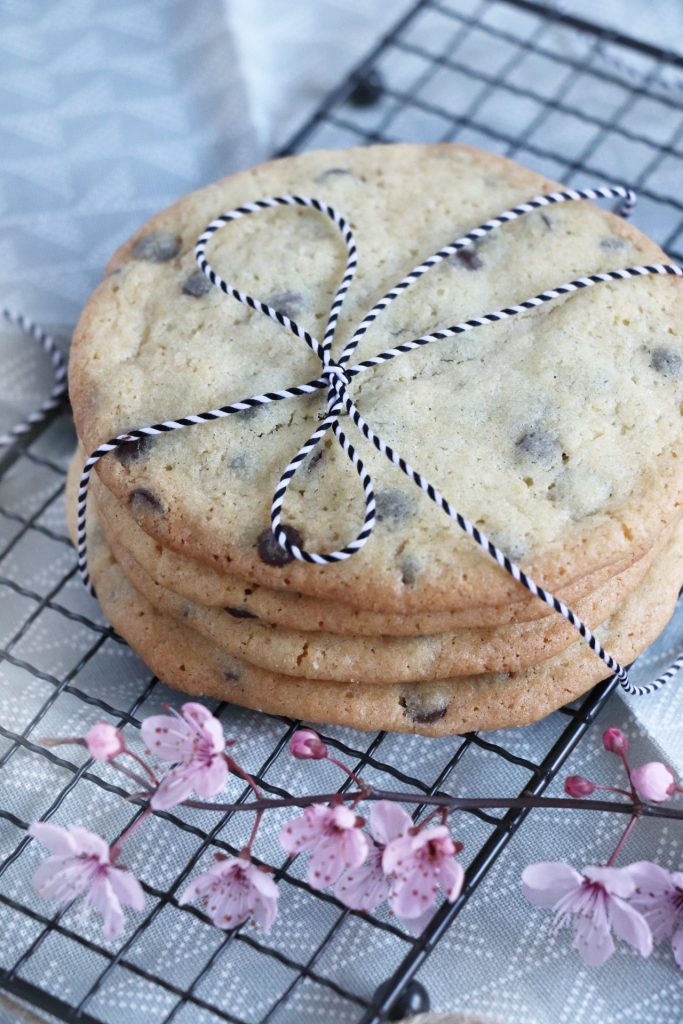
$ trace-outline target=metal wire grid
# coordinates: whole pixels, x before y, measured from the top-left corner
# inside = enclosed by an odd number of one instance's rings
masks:
[[[106,946],[68,910],[53,915],[21,885],[30,851],[20,804],[0,796],[0,929],[8,938],[0,946],[0,986],[65,1021],[100,1022],[132,1019],[120,1007],[122,992],[134,992],[134,1004],[146,1021],[249,1024],[309,1019],[370,1024],[393,1016],[390,1007],[468,900],[525,815],[472,813],[466,890],[454,907],[444,905],[419,939],[387,916],[350,913],[331,896],[311,891],[297,862],[283,860],[276,869],[283,892],[282,919],[291,926],[298,900],[317,901],[321,922],[298,957],[286,930],[268,938],[248,930],[225,935],[209,929],[198,909],[178,906],[178,890],[210,851],[235,852],[240,838],[229,815],[217,821],[179,811],[158,815],[164,842],[193,842],[178,878],[171,872],[162,887],[142,878],[152,908],[141,921],[132,920],[119,946]],[[679,160],[683,118],[679,105],[656,84],[664,71],[683,61],[569,18],[555,17],[527,0],[422,2],[402,20],[293,141],[289,149],[409,137],[428,141],[457,138],[509,153],[562,179],[623,180],[639,189],[650,230],[676,258],[681,246],[683,204],[667,191],[669,161]],[[9,451],[0,465],[0,595],[4,633],[0,672],[26,678],[26,698],[13,721],[0,723],[0,768],[6,789],[43,771],[41,817],[57,819],[75,793],[91,786],[120,832],[138,811],[122,799],[128,794],[113,773],[69,749],[47,750],[35,741],[49,730],[56,708],[73,706],[134,732],[151,705],[179,700],[134,659],[79,586],[63,524],[64,463],[73,439],[64,413]],[[346,763],[372,780],[424,794],[452,790],[484,757],[486,785],[499,794],[542,792],[608,697],[613,683],[607,680],[577,707],[552,717],[552,740],[530,753],[527,732],[428,742],[331,728],[326,740]],[[273,742],[254,764],[244,761],[267,793],[298,792],[309,785],[281,755],[296,723],[217,705],[229,731],[239,732],[247,759],[265,733]],[[181,920],[181,934],[196,945],[202,964],[190,974],[176,956],[169,965],[145,952],[147,937],[165,927],[170,915]],[[383,90],[378,103],[363,109],[346,102],[358,79],[374,68],[382,73]],[[46,951],[56,939],[76,951],[78,968],[59,975]],[[601,60],[604,43],[642,72],[642,80],[627,81]],[[110,691],[99,678],[112,657],[123,664],[120,684]],[[360,940],[364,950],[376,942],[377,968],[353,955]],[[584,146],[569,141],[568,118],[586,127]],[[602,114],[584,110],[581,104],[600,89]],[[24,569],[29,555],[45,566],[28,580]],[[53,636],[78,638],[67,657]],[[230,973],[238,977],[240,992],[224,987]],[[630,160],[624,146],[637,147],[640,161]],[[633,112],[646,103],[642,128]],[[604,96],[612,96],[612,112],[605,111]]]

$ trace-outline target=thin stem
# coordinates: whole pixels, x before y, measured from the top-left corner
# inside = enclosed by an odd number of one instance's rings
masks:
[[[245,780],[257,797],[257,804],[262,798],[262,794],[260,789],[251,775],[237,764],[229,755],[226,755],[226,761],[231,771]],[[263,809],[254,808],[256,812],[254,823],[247,843],[245,847],[245,851],[250,852],[259,829],[263,815]],[[241,804],[234,807],[243,807],[248,805]]]
[[[110,852],[111,863],[114,865],[118,857],[124,844],[130,837],[152,812],[151,806],[148,805],[136,819],[127,828],[111,847]]]
[[[607,867],[611,867],[615,862],[635,826],[635,825],[641,815],[636,811],[627,825],[607,863]]]
[[[340,768],[353,781],[359,786],[361,793],[367,792],[368,788],[362,777],[358,775],[349,768],[343,762],[328,754],[326,760]]]
[[[159,785],[159,781],[156,775],[149,765],[144,760],[144,759],[134,752],[127,748],[125,748],[120,754],[126,754],[139,764],[146,773],[155,787]],[[114,759],[109,763],[114,763]]]
[[[683,821],[683,809],[634,802],[530,796],[507,798],[452,797],[445,794],[418,794],[371,789],[365,792],[356,792],[317,794],[299,797],[263,798],[253,802],[239,804],[211,803],[189,800],[184,802],[184,806],[225,813],[232,810],[253,811],[262,811],[273,808],[304,807],[317,803],[327,803],[334,798],[338,801],[353,802],[361,798],[371,801],[392,800],[399,803],[443,807],[454,810],[501,809],[529,809],[538,808],[583,810],[619,813],[633,815],[639,805],[641,815]]]
[[[138,773],[116,762],[116,758],[109,762],[109,764],[122,774],[129,778],[137,784],[145,794],[150,794],[151,792],[149,785],[146,779]]]

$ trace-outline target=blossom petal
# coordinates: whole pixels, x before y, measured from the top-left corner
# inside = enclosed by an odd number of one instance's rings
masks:
[[[184,801],[193,791],[197,769],[193,766],[179,765],[167,772],[151,800],[151,806],[157,810],[165,810],[176,806]]]
[[[35,822],[29,826],[28,833],[39,840],[54,855],[76,855],[78,851],[74,837],[70,831],[65,828],[45,822]]]
[[[308,877],[309,884],[318,890],[335,883],[346,868],[357,866],[347,861],[344,854],[344,848],[338,837],[334,836],[324,836],[314,847],[309,864]]]
[[[225,788],[228,777],[228,768],[223,755],[217,755],[211,758],[210,762],[197,768],[194,784],[194,789],[199,796],[205,798],[211,797],[219,793]]]
[[[635,882],[628,868],[619,868],[603,866],[586,866],[583,871],[583,875],[590,881],[599,883],[609,895],[613,895],[624,899],[631,896],[635,888]]]
[[[579,953],[583,961],[589,966],[600,966],[610,958],[615,948],[609,928],[598,927],[591,916],[580,915],[576,922],[573,946]]]
[[[388,800],[382,800],[373,804],[369,816],[369,825],[371,833],[376,842],[384,846],[404,833],[413,825],[411,817],[398,803]]]
[[[464,879],[464,871],[462,866],[459,862],[452,858],[446,858],[440,863],[439,877],[441,885],[449,902],[454,902],[460,894]]]
[[[390,905],[395,914],[402,919],[412,919],[420,916],[426,912],[433,903],[438,889],[436,872],[432,869],[428,869],[425,865],[421,865],[396,881],[390,899]]]
[[[181,713],[183,717],[187,722],[190,728],[211,744],[215,753],[222,753],[225,748],[225,738],[222,723],[203,705],[196,702],[187,702],[182,706]]]
[[[583,880],[581,875],[569,865],[562,862],[540,862],[526,867],[522,874],[522,888],[527,899],[535,905],[544,908],[552,908],[564,896],[581,886]]]
[[[89,895],[89,900],[102,916],[103,920],[103,934],[106,940],[116,939],[123,930],[125,919],[120,903],[107,876],[100,876],[92,884]]]
[[[679,968],[683,971],[683,928],[679,928],[673,935],[672,940],[672,949],[675,960]]]
[[[91,878],[91,872],[87,865],[72,856],[56,856],[48,858],[38,866],[33,876],[32,883],[37,892],[46,899],[51,899],[63,903],[69,902],[76,897],[80,895],[88,888]]]
[[[625,868],[633,880],[638,891],[633,898],[641,899],[671,890],[672,884],[672,877],[665,869],[654,863],[646,861],[640,861],[632,864]]]
[[[391,841],[386,847],[383,854],[382,865],[386,874],[395,874],[405,870],[407,865],[412,861],[413,853],[413,836],[405,834]]]
[[[141,885],[137,878],[129,871],[125,869],[112,867],[108,871],[108,877],[113,891],[122,904],[127,905],[137,911],[143,911],[145,903],[145,896]]]
[[[73,838],[79,855],[85,855],[96,858],[100,864],[109,864],[110,858],[110,850],[109,845],[102,837],[79,826],[71,826],[70,831]]]
[[[389,896],[389,883],[381,867],[381,861],[377,861],[373,864],[367,863],[343,873],[339,879],[335,888],[335,896],[346,906],[352,909],[370,912],[374,910]]]
[[[632,946],[644,957],[648,957],[652,951],[653,939],[651,931],[645,918],[640,912],[623,900],[617,897],[612,897],[609,904],[609,914],[612,927],[617,936]]]
[[[205,873],[196,878],[188,884],[178,898],[179,905],[184,905],[204,896],[214,881],[213,875]]]
[[[311,820],[310,816],[304,815],[284,823],[280,832],[280,842],[285,851],[290,854],[295,854],[310,848],[319,838],[321,833],[319,822]]]
[[[144,741],[149,750],[161,759],[173,763],[188,759],[192,756],[195,734],[191,726],[178,717],[169,715],[149,716],[142,721],[141,732]]]

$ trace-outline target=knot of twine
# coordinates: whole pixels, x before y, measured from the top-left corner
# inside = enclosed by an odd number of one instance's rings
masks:
[[[299,385],[249,397],[220,408],[126,431],[101,444],[86,459],[80,480],[78,499],[78,568],[84,583],[92,590],[87,563],[86,506],[90,474],[100,459],[124,444],[240,413],[255,407],[327,389],[327,415],[289,463],[280,477],[271,505],[271,529],[279,545],[295,559],[320,565],[344,561],[363,547],[371,535],[376,522],[376,506],[371,477],[340,425],[339,417],[343,412],[368,441],[397,467],[514,579],[568,621],[631,695],[645,695],[656,690],[674,676],[683,663],[683,654],[654,681],[638,687],[630,681],[628,670],[604,649],[594,634],[570,608],[526,574],[478,528],[454,508],[441,492],[373,431],[357,409],[349,391],[352,378],[411,351],[501,320],[507,319],[568,294],[603,283],[651,275],[683,276],[683,269],[673,264],[639,265],[581,277],[506,307],[411,340],[350,366],[350,359],[367,329],[389,304],[432,268],[497,229],[537,209],[564,202],[615,198],[620,201],[615,212],[628,218],[636,204],[635,192],[621,186],[555,192],[533,198],[487,221],[428,257],[393,287],[367,312],[337,360],[331,358],[331,349],[341,308],[357,267],[357,253],[352,231],[344,217],[329,205],[313,197],[286,195],[263,199],[239,207],[214,219],[200,236],[194,249],[198,265],[211,283],[227,295],[265,315],[305,342],[320,360],[322,369],[320,377]],[[215,233],[229,223],[266,209],[281,206],[307,207],[328,217],[339,230],[348,251],[345,270],[332,302],[322,342],[282,312],[245,293],[222,279],[206,259],[206,246]],[[330,430],[359,476],[365,502],[365,515],[359,534],[342,548],[329,552],[311,552],[296,544],[281,525],[281,510],[290,484],[304,460]]]

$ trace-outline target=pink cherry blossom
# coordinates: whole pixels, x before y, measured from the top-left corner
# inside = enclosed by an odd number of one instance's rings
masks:
[[[634,947],[642,956],[648,957],[652,949],[652,935],[645,917],[627,902],[634,894],[637,885],[627,869],[589,865],[580,873],[567,864],[559,862],[547,862],[529,865],[522,874],[523,892],[534,905],[555,910],[554,927],[567,927],[575,916],[574,945],[584,962],[590,966],[600,966],[615,952],[612,932]]]
[[[311,886],[318,889],[334,884],[345,870],[359,866],[364,862],[368,853],[368,840],[359,825],[363,823],[350,808],[342,805],[326,806],[315,804],[305,808],[303,815],[284,824],[280,833],[280,843],[288,854],[297,854],[305,850],[312,850],[308,873],[308,880]]]
[[[384,849],[393,840],[406,833],[413,823],[409,815],[396,802],[384,800],[373,804],[369,816],[369,827],[372,838],[367,859],[364,863],[345,872],[340,878],[335,889],[335,894],[340,901],[352,909],[367,911],[372,911],[389,897],[390,881],[382,865]]]
[[[663,802],[674,793],[676,783],[674,776],[667,766],[658,762],[649,762],[631,771],[630,776],[633,785],[641,799],[652,802]]]
[[[37,869],[33,878],[33,886],[40,895],[64,905],[81,896],[85,898],[84,910],[94,907],[103,917],[103,933],[106,939],[114,939],[121,933],[124,923],[122,903],[140,912],[144,907],[144,894],[139,882],[130,871],[112,865],[110,848],[104,839],[79,826],[72,826],[67,829],[51,824],[38,822],[31,825],[27,831],[49,849],[51,854]]]
[[[653,940],[657,943],[667,938],[671,938],[673,954],[678,966],[683,970],[683,872],[669,872],[654,863],[639,862],[631,865],[628,869],[636,885],[636,890],[631,901],[644,915],[652,932]]]
[[[193,791],[202,798],[214,796],[225,787],[228,776],[228,769],[224,754],[226,742],[221,724],[203,705],[193,702],[183,704],[180,714],[152,716],[143,721],[141,729],[143,738],[150,751],[163,760],[174,763],[174,767],[167,772],[151,800],[152,808],[160,810],[167,809],[182,803]]]
[[[98,761],[108,762],[126,750],[124,736],[121,730],[106,722],[98,722],[89,729],[84,738],[87,749],[91,757]]]
[[[312,730],[308,729],[300,729],[295,732],[290,739],[289,744],[290,753],[297,759],[323,759],[327,757],[328,751],[326,745],[318,734]]]
[[[215,927],[231,930],[252,918],[265,932],[269,931],[276,917],[279,892],[276,883],[269,874],[252,863],[248,856],[220,858],[209,870],[192,881],[178,898],[181,905],[200,899],[203,904]]]
[[[628,738],[621,730],[615,727],[609,727],[603,734],[603,744],[606,750],[617,754],[624,757],[628,752]]]
[[[462,866],[453,858],[458,850],[446,827],[442,825],[423,829],[415,834],[409,831],[391,841],[383,853],[383,870],[394,878],[390,900],[390,906],[397,916],[407,921],[423,917],[433,904],[439,887],[443,888],[448,902],[455,902],[462,888],[464,873]]]

